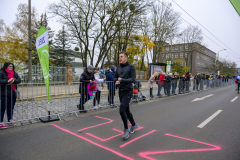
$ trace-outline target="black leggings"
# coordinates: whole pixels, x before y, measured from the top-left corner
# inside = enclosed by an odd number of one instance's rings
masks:
[[[95,96],[93,100],[93,106],[97,105],[96,104],[96,100],[98,105],[100,104],[100,101],[101,91],[97,90],[95,93]]]
[[[135,125],[135,121],[134,121],[132,113],[130,112],[129,105],[131,98],[132,98],[133,92],[132,90],[127,90],[123,91],[119,91],[120,104],[120,108],[119,110],[122,120],[124,124],[124,129],[128,129],[128,119],[133,126]]]
[[[240,84],[240,83],[238,83],[238,90],[239,92]]]

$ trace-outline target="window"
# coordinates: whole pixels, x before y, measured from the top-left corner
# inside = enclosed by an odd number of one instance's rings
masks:
[[[178,58],[178,53],[175,53],[175,58]]]
[[[174,51],[174,47],[172,47],[172,51]]]
[[[180,50],[183,50],[183,46],[180,46]]]
[[[166,54],[166,59],[170,58],[169,57],[169,54]]]
[[[175,50],[178,50],[178,46],[175,46]]]
[[[166,47],[166,51],[169,51],[169,47]]]
[[[197,58],[200,58],[200,56],[198,52],[197,54]]]
[[[172,52],[172,58],[174,58],[174,54]]]
[[[183,53],[180,53],[180,58],[183,58]]]
[[[185,53],[185,58],[189,57],[188,56],[188,53]]]
[[[162,59],[164,59],[165,54],[162,54]]]
[[[185,45],[185,49],[188,49],[188,45]]]

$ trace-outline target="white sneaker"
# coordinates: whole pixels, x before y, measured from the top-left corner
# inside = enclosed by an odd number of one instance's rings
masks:
[[[99,103],[98,108],[102,108],[102,107]]]
[[[97,106],[93,106],[93,110],[94,108],[95,110],[99,108]]]

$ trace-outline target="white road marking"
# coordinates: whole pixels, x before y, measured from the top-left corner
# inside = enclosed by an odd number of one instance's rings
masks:
[[[216,112],[203,122],[201,124],[196,127],[201,128],[202,128],[214,118],[221,112],[223,111],[221,110],[219,110]]]
[[[205,96],[201,98],[195,98],[195,99],[190,102],[193,102],[203,100],[206,98],[213,96],[215,94],[211,94],[206,96]]]
[[[235,98],[230,101],[230,102],[234,102],[238,97],[237,95]]]

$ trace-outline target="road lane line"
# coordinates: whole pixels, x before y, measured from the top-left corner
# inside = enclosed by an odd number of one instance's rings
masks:
[[[235,98],[230,101],[230,102],[234,102],[238,97],[237,95]]]
[[[202,128],[214,118],[221,112],[223,111],[221,110],[219,110],[216,112],[203,122],[198,126],[196,127],[201,128]]]

